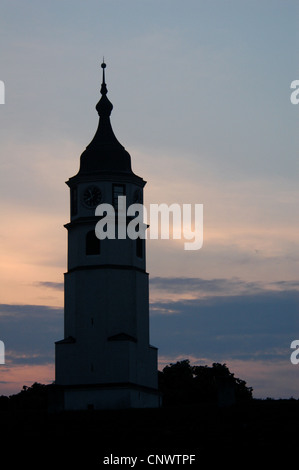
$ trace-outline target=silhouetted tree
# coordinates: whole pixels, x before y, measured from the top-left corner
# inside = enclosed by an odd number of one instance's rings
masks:
[[[47,405],[47,392],[49,386],[35,382],[29,387],[24,385],[21,391],[18,393],[9,397],[10,404],[10,408],[17,409],[46,409]]]
[[[226,364],[213,363],[212,367],[204,366],[192,366],[189,360],[183,360],[173,364],[167,365],[159,375],[159,386],[163,396],[163,403],[166,405],[196,404],[206,402],[228,404],[244,401],[252,399],[252,388],[247,386],[245,381],[234,377],[234,374],[230,372]]]
[[[173,364],[167,365],[162,372],[159,372],[159,383],[160,389],[164,395],[163,404],[169,404],[181,403],[183,404],[189,401],[193,386],[193,376],[192,369],[190,365],[189,360],[184,360]]]

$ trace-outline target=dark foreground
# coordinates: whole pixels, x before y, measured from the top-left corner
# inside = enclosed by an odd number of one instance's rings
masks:
[[[204,405],[178,408],[165,408],[152,410],[94,411],[49,414],[43,410],[12,410],[0,412],[1,426],[1,457],[11,466],[16,463],[26,468],[43,468],[50,464],[54,468],[132,468],[132,463],[128,460],[118,461],[117,458],[131,456],[138,457],[134,467],[140,468],[152,465],[156,458],[151,456],[148,463],[148,456],[184,454],[196,456],[193,468],[215,468],[219,465],[229,465],[229,468],[240,468],[249,465],[253,468],[260,467],[260,463],[271,464],[283,457],[282,468],[297,463],[298,447],[299,400],[255,400],[228,408],[219,408],[215,405]],[[110,459],[108,464],[104,464],[106,457]],[[187,462],[183,465],[188,467],[191,463]]]

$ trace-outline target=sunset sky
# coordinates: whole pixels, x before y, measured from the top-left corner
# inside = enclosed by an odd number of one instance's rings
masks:
[[[290,343],[299,337],[299,231],[298,140],[299,106],[291,103],[291,82],[299,78],[299,6],[296,0],[246,0],[88,0],[40,1],[2,0],[0,15],[0,79],[5,83],[5,104],[0,104],[0,212],[1,216],[0,237],[0,338],[5,344],[5,364],[0,366],[0,395],[9,395],[34,382],[49,383],[54,380],[54,342],[63,337],[63,274],[66,270],[66,231],[63,225],[69,221],[69,194],[65,181],[77,173],[81,154],[94,135],[98,122],[95,106],[100,96],[101,62],[105,56],[108,96],[114,107],[111,118],[114,132],[131,156],[133,171],[146,180],[145,203],[204,204],[204,246],[198,251],[184,251],[184,240],[147,240],[147,269],[150,281],[151,343],[159,348],[159,366],[187,358],[194,364],[210,365],[214,362],[226,363],[232,372],[253,388],[255,397],[299,398],[299,366],[290,362]]]

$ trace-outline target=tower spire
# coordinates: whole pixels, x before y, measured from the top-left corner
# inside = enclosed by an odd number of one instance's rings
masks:
[[[133,174],[131,167],[131,158],[129,154],[116,138],[111,125],[110,118],[113,106],[107,96],[108,91],[107,88],[105,74],[106,64],[103,56],[103,62],[101,63],[102,73],[101,95],[100,99],[96,105],[96,109],[99,116],[99,122],[97,130],[92,140],[81,155],[79,174],[85,173],[104,172],[122,173]]]

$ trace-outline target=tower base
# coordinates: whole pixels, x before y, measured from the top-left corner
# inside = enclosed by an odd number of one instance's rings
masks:
[[[65,386],[54,385],[49,395],[49,406],[48,408],[50,412],[89,410],[110,410],[136,408],[159,408],[161,405],[161,397],[158,390],[129,383],[127,384],[108,384]]]

